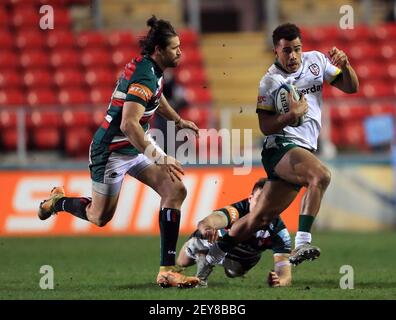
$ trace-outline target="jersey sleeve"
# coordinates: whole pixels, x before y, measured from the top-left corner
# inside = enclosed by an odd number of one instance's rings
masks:
[[[131,79],[128,87],[126,99],[125,101],[129,101],[136,102],[146,107],[148,103],[152,98],[155,91],[155,79],[149,76],[144,74],[143,70],[139,70],[137,69]]]
[[[321,57],[321,61],[322,60],[324,65],[323,66],[324,73],[323,76],[324,80],[328,83],[332,83],[338,76],[342,74],[342,72],[339,68],[332,64],[328,57],[327,57],[322,53],[320,53]]]
[[[243,200],[228,206],[226,206],[220,209],[216,210],[221,212],[226,216],[228,223],[226,229],[229,229],[235,221],[247,214],[249,211],[249,203],[247,198]]]
[[[274,91],[278,88],[280,84],[279,81],[270,75],[266,75],[260,82],[258,93],[256,112],[264,111],[275,112],[274,101]]]

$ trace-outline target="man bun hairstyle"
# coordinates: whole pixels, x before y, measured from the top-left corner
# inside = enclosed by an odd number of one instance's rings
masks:
[[[299,28],[294,24],[289,23],[285,23],[285,24],[280,25],[273,31],[272,38],[274,47],[276,47],[281,39],[284,39],[288,41],[291,41],[297,38],[301,38],[301,33]]]
[[[142,55],[150,55],[154,53],[156,45],[163,49],[169,45],[169,39],[178,35],[169,21],[162,20],[162,19],[158,20],[154,14],[152,17],[147,20],[147,25],[150,29],[145,37],[139,40],[139,43],[141,50]]]

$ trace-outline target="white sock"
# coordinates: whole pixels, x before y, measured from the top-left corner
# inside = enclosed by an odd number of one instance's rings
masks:
[[[311,243],[312,238],[311,233],[307,232],[299,231],[296,233],[295,240],[295,247],[297,247],[304,244],[309,243]]]

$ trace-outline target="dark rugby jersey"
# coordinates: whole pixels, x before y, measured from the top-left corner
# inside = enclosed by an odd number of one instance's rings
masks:
[[[163,89],[163,72],[149,56],[145,56],[134,59],[126,65],[123,72],[118,80],[117,85],[112,95],[110,103],[104,120],[96,132],[93,138],[94,143],[103,144],[107,144],[110,151],[117,151],[118,153],[135,155],[140,152],[129,142],[127,138],[120,129],[124,102],[129,101],[137,102],[145,107],[144,116],[140,119],[140,123],[145,132],[149,129],[149,120],[153,117],[154,113],[159,106],[159,102]]]

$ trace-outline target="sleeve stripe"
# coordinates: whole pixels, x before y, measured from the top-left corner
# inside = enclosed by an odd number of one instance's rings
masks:
[[[137,83],[132,83],[134,84],[131,84],[128,90],[128,94],[134,95],[147,102],[150,100],[153,95],[152,91],[147,87],[141,84]]]
[[[272,111],[274,111],[274,107],[273,106],[261,105],[257,105],[257,110]]]

